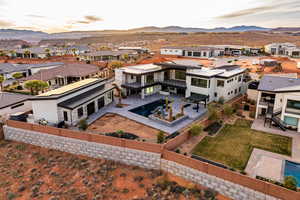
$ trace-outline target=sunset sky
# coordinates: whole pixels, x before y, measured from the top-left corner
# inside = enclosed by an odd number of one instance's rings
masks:
[[[268,27],[291,27],[300,26],[300,0],[216,0],[210,0],[206,1],[200,0],[126,0],[85,0],[81,1],[75,0],[53,0],[49,1],[41,0],[0,0],[0,28],[10,28],[39,30],[51,33],[58,32],[80,30],[126,29],[148,26],[177,26],[206,28],[221,27],[229,27],[239,25],[252,25]]]

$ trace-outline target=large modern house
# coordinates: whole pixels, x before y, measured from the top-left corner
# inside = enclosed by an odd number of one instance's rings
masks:
[[[126,54],[129,58],[137,57],[138,56],[138,52],[131,50],[120,50],[116,51],[96,51],[87,53],[83,53],[79,55],[79,59],[82,61],[106,61],[119,60],[123,58]]]
[[[100,79],[90,78],[92,79],[87,79],[74,83],[65,86],[39,95],[31,99],[32,103],[33,114],[33,118],[34,122],[38,122],[42,121],[51,124],[58,124],[62,122],[69,125],[75,125],[82,119],[88,118],[88,117],[113,101],[113,91],[114,87],[111,85],[106,83],[105,79]]]
[[[226,101],[246,92],[247,88],[247,84],[245,80],[247,70],[235,65],[231,65],[210,69],[202,66],[192,65],[177,64],[174,62],[166,62],[162,63],[139,65],[121,68],[115,71],[115,76],[116,82],[123,90],[128,95],[140,95],[142,99],[148,96],[162,91],[179,95],[187,98],[190,97],[197,97],[206,101],[206,103],[219,100],[221,97]]]
[[[171,55],[187,57],[202,58],[208,58],[212,57],[223,56],[224,54],[224,50],[220,48],[210,47],[205,46],[189,47],[177,47],[174,46],[170,47],[163,47],[160,49],[160,53],[163,55]]]
[[[282,129],[291,128],[295,129],[300,132],[300,86],[300,79],[294,78],[283,77],[271,76],[264,76],[261,80],[258,87],[258,92],[256,114],[256,118],[263,118],[268,121],[272,124],[276,124]]]
[[[31,102],[27,100],[32,96],[13,93],[4,92],[0,92],[0,116],[5,117],[11,114],[13,114],[21,112],[27,112],[31,110],[32,109]]]
[[[266,52],[272,55],[290,56],[291,57],[300,57],[300,47],[296,46],[295,44],[289,43],[273,43],[265,46],[265,52]]]

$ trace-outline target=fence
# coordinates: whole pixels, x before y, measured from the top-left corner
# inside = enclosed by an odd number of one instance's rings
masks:
[[[245,190],[252,190],[247,193],[252,194],[253,190],[279,199],[289,200],[300,199],[300,193],[286,189],[282,187],[275,185],[240,174],[236,172],[221,168],[202,161],[191,158],[168,150],[182,140],[186,140],[187,134],[179,135],[180,139],[176,140],[173,139],[168,143],[164,145],[154,144],[123,139],[87,133],[51,127],[32,124],[17,121],[7,120],[7,126],[9,127],[38,132],[44,134],[52,135],[75,139],[102,144],[106,144],[118,147],[124,147],[129,149],[138,150],[145,152],[154,153],[161,155],[161,163],[165,161],[174,163],[179,166],[183,166],[189,170],[184,172],[182,176],[187,177],[191,177],[195,176],[193,170],[197,170],[197,171],[211,177],[215,177],[220,181],[214,189],[221,190],[219,186],[225,183],[224,181],[228,181],[232,184],[237,184],[237,193],[244,193],[239,190],[242,185]],[[167,170],[165,168],[161,165],[161,170]]]

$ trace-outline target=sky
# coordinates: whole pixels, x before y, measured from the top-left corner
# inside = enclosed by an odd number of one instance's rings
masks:
[[[253,25],[271,28],[278,27],[300,27],[300,0],[205,0],[105,0],[21,0],[0,0],[0,28],[28,29],[42,31],[50,33],[57,32],[112,29],[121,30],[149,26],[176,26],[201,28],[230,27],[240,25]]]

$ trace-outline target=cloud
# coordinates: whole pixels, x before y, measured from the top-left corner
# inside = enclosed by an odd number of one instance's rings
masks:
[[[230,19],[237,18],[250,15],[255,15],[264,13],[277,11],[278,12],[282,12],[295,11],[293,10],[300,7],[300,3],[299,0],[283,0],[279,1],[271,0],[267,0],[266,4],[262,6],[253,8],[236,11],[231,13],[216,17],[218,18],[216,19]]]
[[[5,28],[9,27],[14,26],[14,24],[10,22],[2,20],[0,20],[0,28],[4,28],[5,26]]]
[[[25,16],[28,16],[26,17],[39,18],[47,18],[44,16],[31,14]]]
[[[75,22],[74,24],[78,23],[79,24],[89,24],[94,23],[99,21],[103,21],[103,19],[99,17],[90,15],[86,16],[84,16],[84,20],[80,20]]]

